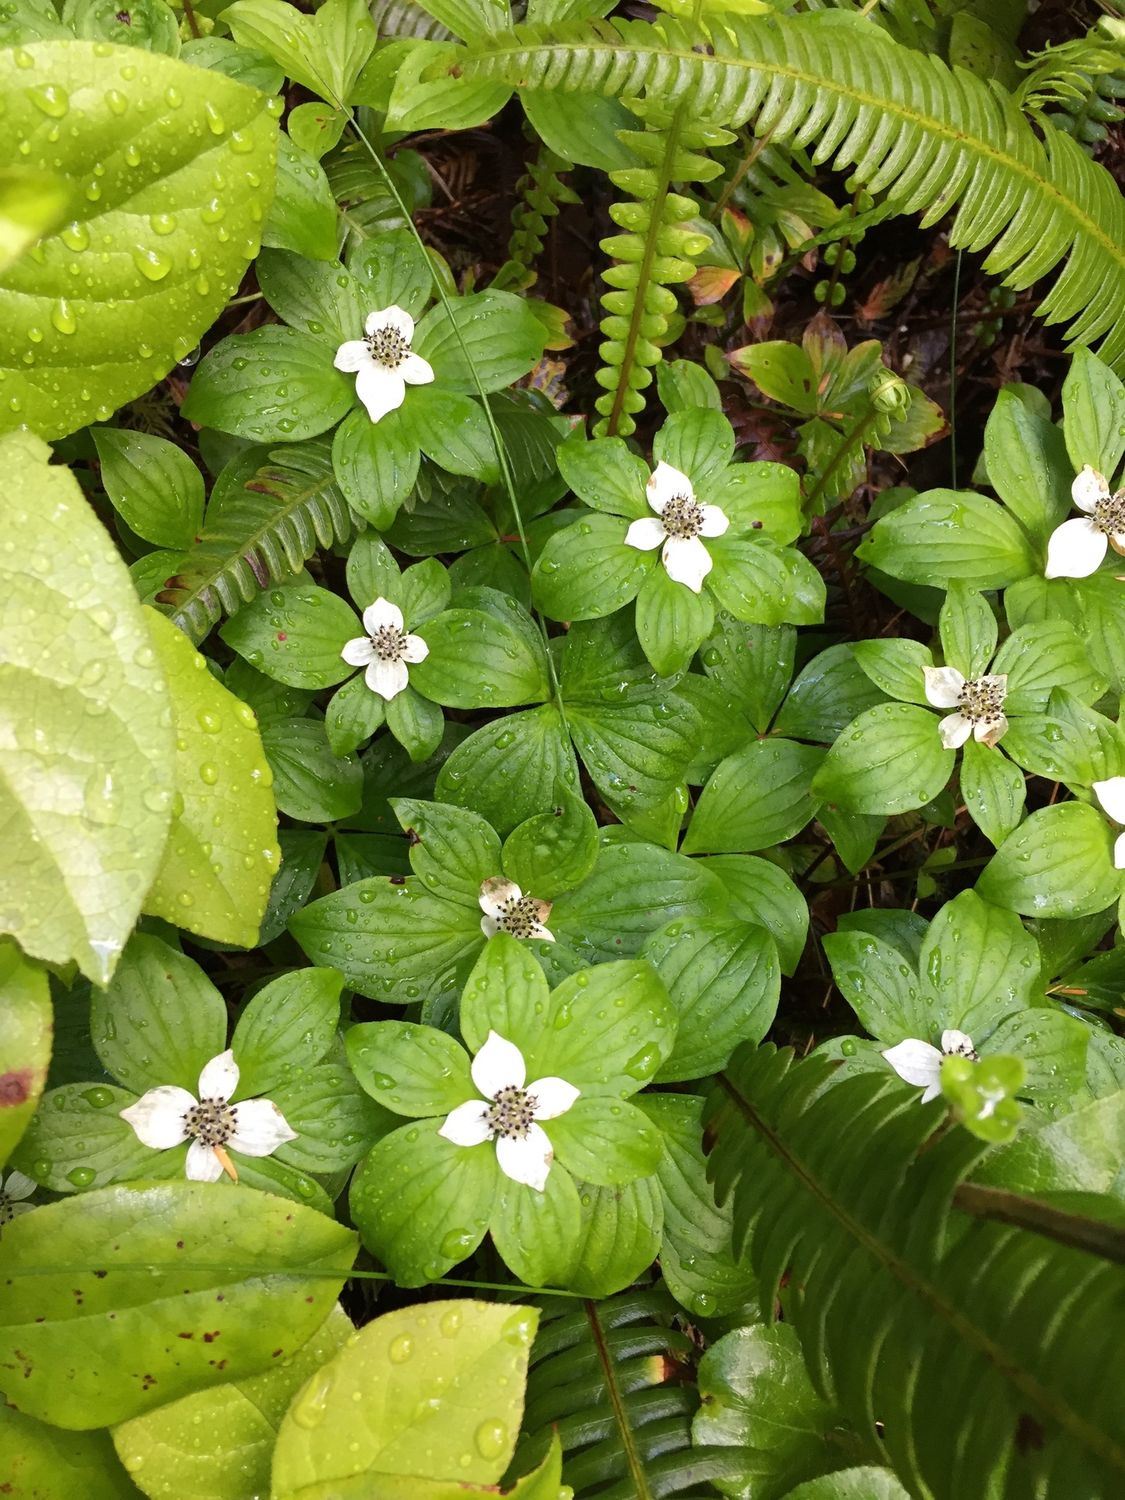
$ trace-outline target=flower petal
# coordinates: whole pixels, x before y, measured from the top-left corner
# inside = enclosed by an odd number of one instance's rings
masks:
[[[471,1100],[458,1106],[448,1114],[437,1133],[457,1146],[470,1147],[481,1144],[490,1139],[491,1132],[487,1122],[488,1107],[483,1101]]]
[[[419,636],[408,634],[403,637],[402,654],[402,660],[411,664],[415,664],[425,660],[429,653],[429,647],[426,641]]]
[[[650,551],[661,545],[667,535],[662,524],[658,519],[650,517],[633,521],[628,528],[623,543],[639,550]]]
[[[374,636],[378,630],[389,627],[402,632],[404,621],[401,609],[395,604],[380,595],[374,602],[363,611],[363,626],[370,636]]]
[[[493,918],[485,914],[480,918],[480,925],[481,931],[486,938],[490,938],[496,935],[500,928],[498,922]]]
[[[1105,780],[1095,781],[1092,785],[1092,789],[1103,810],[1118,824],[1125,824],[1125,776],[1118,775]]]
[[[730,523],[724,511],[719,507],[712,505],[703,505],[701,535],[708,538],[719,537],[727,531]]]
[[[365,678],[368,687],[386,701],[390,701],[408,686],[409,675],[407,667],[403,660],[391,661],[376,658],[366,667]]]
[[[34,1193],[38,1185],[35,1181],[16,1169],[12,1169],[0,1188],[11,1204],[30,1197]]]
[[[1002,714],[996,720],[989,723],[982,721],[975,724],[973,732],[975,738],[978,742],[994,748],[1010,727],[1007,717]]]
[[[131,1125],[141,1143],[152,1149],[169,1149],[182,1143],[189,1136],[184,1124],[184,1117],[198,1102],[187,1090],[173,1085],[151,1088],[132,1105],[120,1111],[121,1117]]]
[[[966,680],[961,672],[954,667],[922,667],[925,680],[925,696],[928,703],[935,707],[948,709],[959,707]]]
[[[554,1155],[548,1136],[538,1124],[532,1124],[524,1138],[499,1137],[496,1142],[497,1161],[502,1172],[512,1180],[542,1192],[545,1188]]]
[[[509,901],[519,901],[522,895],[522,890],[517,884],[503,877],[489,877],[481,883],[478,901],[481,910],[493,918],[498,919],[502,916],[504,904]]]
[[[1071,494],[1073,502],[1077,508],[1088,515],[1092,514],[1098,501],[1107,497],[1110,492],[1106,477],[1089,465],[1085,465],[1072,483]]]
[[[883,1050],[882,1054],[897,1074],[909,1083],[918,1086],[928,1086],[936,1083],[939,1077],[942,1053],[930,1044],[915,1038],[908,1038],[893,1047]]]
[[[259,1157],[271,1154],[277,1147],[297,1138],[297,1132],[292,1130],[279,1108],[270,1099],[258,1098],[236,1104],[236,1126],[227,1143],[230,1149],[252,1157]]]
[[[370,334],[381,329],[391,328],[400,334],[406,344],[410,344],[413,338],[415,325],[412,316],[395,303],[386,308],[369,316],[365,330]]]
[[[941,1095],[942,1091],[940,1080],[931,1083],[926,1087],[921,1096],[919,1102],[924,1104]]]
[[[647,482],[646,487],[646,495],[651,508],[659,515],[663,513],[665,507],[670,500],[678,496],[694,500],[694,492],[689,477],[667,463],[660,461]]]
[[[374,657],[374,647],[370,638],[365,636],[352,639],[346,642],[340,653],[343,660],[353,666],[366,666]]]
[[[343,343],[338,347],[333,361],[335,368],[347,373],[356,373],[371,361],[370,349],[364,340],[351,340]]]
[[[946,1055],[956,1055],[971,1056],[975,1051],[972,1039],[969,1035],[957,1029],[947,1029],[942,1031],[941,1042],[941,1052]]]
[[[185,1164],[185,1173],[188,1180],[206,1182],[217,1182],[223,1174],[223,1166],[213,1149],[196,1140],[189,1147]]]
[[[532,1118],[539,1120],[556,1118],[569,1110],[580,1095],[580,1090],[561,1078],[554,1076],[548,1076],[539,1079],[528,1085],[527,1092],[535,1101]]]
[[[1121,833],[1115,841],[1114,851],[1113,855],[1115,868],[1121,870],[1125,870],[1125,833]]]
[[[13,1217],[33,1211],[38,1205],[25,1202],[9,1202],[8,1207],[9,1216]]]
[[[239,1070],[231,1050],[227,1050],[213,1058],[204,1067],[199,1078],[199,1096],[200,1100],[209,1099],[229,1100],[237,1087],[239,1079]]]
[[[1108,546],[1108,537],[1086,518],[1074,518],[1055,528],[1049,540],[1045,576],[1049,579],[1060,577],[1084,578],[1094,573],[1104,559]]]
[[[434,373],[430,364],[420,356],[410,352],[402,359],[397,368],[398,372],[406,383],[412,385],[421,385],[432,383],[434,379]]]
[[[471,1065],[471,1074],[474,1084],[485,1099],[492,1100],[501,1089],[507,1087],[523,1088],[526,1077],[526,1067],[522,1053],[516,1045],[490,1030],[487,1040],[473,1059]]]
[[[663,547],[662,560],[666,571],[671,579],[688,587],[697,594],[701,592],[703,580],[713,567],[713,561],[708,551],[698,537],[686,538],[669,537]]]
[[[941,719],[938,726],[943,748],[954,750],[960,747],[968,740],[973,729],[973,722],[957,711]]]
[[[556,938],[551,931],[540,923],[536,923],[533,931],[531,935],[533,939],[541,941],[555,942]]]
[[[356,373],[356,392],[374,424],[389,412],[401,406],[405,396],[405,383],[400,373],[370,361]]]

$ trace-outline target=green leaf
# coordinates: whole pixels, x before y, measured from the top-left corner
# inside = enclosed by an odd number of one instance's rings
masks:
[[[346,1039],[348,1061],[365,1092],[395,1114],[416,1118],[444,1115],[479,1094],[470,1076],[469,1059],[463,1047],[448,1035],[430,1026],[396,1022],[373,1022],[351,1026]]]
[[[401,408],[403,430],[431,460],[450,473],[467,476],[485,483],[495,483],[500,477],[495,445],[487,418],[479,402],[468,396],[430,386],[414,388]]]
[[[507,1267],[527,1286],[570,1285],[575,1274],[582,1209],[578,1189],[570,1173],[560,1166],[550,1171],[544,1192],[540,1193],[500,1175],[491,1227],[491,1239]]]
[[[1040,1007],[1021,1010],[1008,1016],[987,1038],[986,1051],[991,1056],[1012,1056],[1021,1060],[1027,1075],[1017,1091],[1039,1102],[1052,1103],[1065,1109],[1081,1087],[1085,1074],[1089,1029],[1075,1018],[1055,1010]]]
[[[511,1459],[520,1425],[529,1350],[539,1318],[535,1308],[458,1299],[399,1309],[375,1319],[307,1381],[281,1425],[273,1464],[272,1493],[280,1500],[304,1495],[309,1487],[329,1482],[347,1484],[354,1476],[365,1475],[374,1494],[387,1476],[407,1476],[472,1485],[496,1485]]]
[[[884,693],[898,701],[926,705],[924,668],[934,664],[931,651],[920,643],[909,639],[879,639],[853,642],[852,649],[855,659],[871,681]]]
[[[220,635],[226,644],[269,676],[290,686],[318,690],[339,683],[356,669],[343,660],[340,652],[347,641],[365,634],[357,615],[338,595],[309,583],[305,578],[266,593],[262,593],[223,626]]]
[[[46,1077],[51,1054],[52,1010],[46,973],[25,960],[11,941],[0,940],[0,1118],[0,1169],[4,1165],[34,1114]]]
[[[12,1164],[52,1192],[67,1194],[141,1176],[151,1179],[182,1175],[185,1150],[164,1153],[159,1157],[140,1143],[131,1126],[120,1117],[119,1111],[137,1101],[135,1093],[114,1087],[73,1082],[48,1090],[13,1155]]]
[[[419,626],[416,633],[430,646],[428,657],[411,668],[412,685],[437,703],[456,708],[500,708],[541,701],[551,692],[545,662],[530,618],[522,631],[518,622],[502,619],[475,609],[450,609]]]
[[[1075,353],[1063,387],[1063,429],[1067,451],[1076,472],[1088,463],[1111,480],[1125,451],[1125,387],[1111,369],[1087,349],[1079,349]]]
[[[745,541],[725,536],[707,544],[716,565],[707,580],[707,586],[720,607],[727,610],[738,620],[773,625],[784,623],[808,624],[821,622],[824,613],[825,586],[817,570],[795,549],[778,545],[771,537]]]
[[[337,1304],[317,1331],[284,1363],[261,1374],[191,1394],[117,1426],[112,1434],[116,1449],[129,1472],[144,1480],[147,1494],[164,1491],[180,1500],[247,1500],[248,1495],[269,1493],[271,1460],[279,1428],[296,1391],[341,1348],[352,1329],[351,1321]]]
[[[945,662],[961,671],[964,676],[971,679],[985,673],[995,651],[998,634],[998,624],[991,606],[983,595],[956,583],[950,586],[940,612],[939,621],[940,636]]]
[[[579,513],[574,521],[551,534],[532,569],[532,591],[537,607],[553,619],[576,620],[599,618],[612,613],[634,598],[654,564],[651,556],[624,543],[626,528],[618,516]]]
[[[977,1038],[1009,1014],[1029,1006],[1039,985],[1040,958],[1038,945],[1013,913],[990,905],[973,891],[963,891],[941,909],[931,924],[919,957],[919,971],[929,994],[935,1025],[942,1029],[953,1026]]]
[[[1106,684],[1091,665],[1089,647],[1069,621],[1055,619],[1023,625],[1014,630],[998,651],[991,670],[1008,675],[1006,711],[1013,714],[1041,713],[1046,710],[1052,691],[1062,686],[1083,704],[1092,701],[1104,691]]]
[[[293,142],[283,131],[278,144],[276,193],[262,232],[263,245],[291,251],[316,260],[332,261],[337,253],[337,217],[336,204],[327,177],[317,158]]]
[[[1069,485],[1073,476],[1062,432],[1052,422],[1032,411],[1013,389],[1002,388],[985,427],[984,454],[989,481],[1007,507],[1038,544],[1044,547],[1051,531],[1066,518],[1069,511]]]
[[[813,780],[823,759],[823,751],[790,741],[772,738],[754,741],[722,762],[711,776],[699,800],[683,845],[685,853],[741,852],[767,848],[793,837],[813,818],[820,799],[812,792]]]
[[[660,1132],[638,1108],[628,1102],[613,1102],[604,1098],[579,1098],[566,1113],[548,1123],[548,1133],[557,1161],[576,1178],[598,1186],[620,1186],[651,1175],[660,1164],[663,1148]]]
[[[683,584],[673,581],[662,566],[650,566],[638,593],[635,618],[638,640],[648,659],[660,676],[670,676],[685,669],[714,626],[714,607],[708,593],[697,594]]]
[[[702,1099],[682,1094],[646,1094],[636,1101],[664,1135],[664,1154],[655,1174],[663,1202],[663,1237],[659,1252],[662,1278],[680,1305],[695,1316],[718,1317],[739,1311],[756,1297],[755,1278],[733,1253],[731,1206],[717,1207],[713,1189],[707,1180],[702,1138]]]
[[[240,1015],[230,1043],[241,1073],[236,1096],[247,1098],[266,1094],[322,1059],[333,1043],[340,1016],[341,975],[330,968],[296,970],[273,979],[253,996]]]
[[[385,1263],[400,1286],[419,1286],[438,1279],[473,1252],[488,1228],[501,1178],[492,1142],[469,1148],[458,1147],[439,1135],[441,1118],[414,1121],[386,1135],[375,1145],[357,1169],[349,1193],[349,1209],[365,1244]]]
[[[155,1085],[175,1085],[197,1096],[199,1075],[206,1063],[226,1049],[227,1015],[221,995],[197,964],[156,937],[137,933],[130,942],[107,989],[91,993],[90,1032],[96,1052],[109,1074],[139,1095]]]
[[[634,519],[652,514],[645,495],[650,471],[640,458],[630,450],[621,438],[586,439],[578,432],[558,447],[556,459],[560,473],[572,491],[593,509]]]
[[[388,413],[379,423],[372,423],[365,409],[357,408],[347,415],[334,436],[332,454],[335,477],[350,505],[376,527],[386,529],[393,521],[402,503],[412,491],[418,473],[420,453],[399,411]]]
[[[1104,818],[1093,807],[1070,801],[1034,812],[1005,840],[977,880],[978,894],[994,904],[1039,919],[1083,916],[1102,911],[1118,899],[1123,879],[1112,863],[1112,831]]]
[[[788,624],[774,627],[740,623],[723,614],[701,653],[703,668],[709,679],[738,701],[759,733],[765,732],[789,686],[793,673],[796,633]]]
[[[1120,1197],[1125,1163],[1125,1090],[1118,1089],[1105,1097],[1095,1100],[1055,1120],[1046,1121],[1038,1129],[1022,1131],[1010,1145],[987,1156],[974,1173],[974,1180],[1029,1194],[1069,1191],[1116,1193]]]
[[[438,774],[435,794],[445,802],[471,807],[482,814],[501,835],[550,805],[558,782],[574,788],[578,783],[577,763],[558,710],[552,703],[522,714],[501,717],[475,731],[449,755]]]
[[[878,520],[873,531],[857,550],[857,556],[873,567],[909,582],[944,587],[954,580],[982,589],[1004,588],[1038,570],[1038,562],[1019,523],[998,504],[973,493],[938,489],[924,493]]]
[[[5,474],[0,523],[8,552],[0,555],[0,632],[5,657],[0,667],[0,716],[6,723],[25,723],[31,694],[37,707],[35,739],[9,739],[0,751],[0,817],[8,856],[0,880],[0,931],[13,932],[28,955],[63,964],[72,958],[92,980],[108,981],[160,863],[173,797],[173,737],[162,678],[129,576],[113,545],[66,470],[47,467],[47,445],[29,433],[0,438],[0,464]]]
[[[694,710],[684,701],[677,702],[671,692],[652,701],[618,704],[568,701],[568,721],[572,739],[593,781],[623,820],[635,809],[641,813],[664,801],[680,781],[694,747],[697,725]]]
[[[108,1432],[73,1433],[42,1423],[6,1405],[0,1407],[0,1450],[6,1457],[8,1494],[16,1500],[67,1500],[79,1494],[83,1500],[135,1500],[138,1492],[117,1458]]]
[[[555,787],[554,806],[548,811],[534,815],[520,823],[505,840],[501,860],[504,872],[523,889],[544,900],[552,900],[564,891],[578,885],[593,870],[598,850],[597,825],[593,813],[582,798],[572,793],[561,782]]]
[[[385,704],[387,726],[391,733],[407,751],[413,762],[425,762],[433,755],[441,741],[444,731],[444,718],[440,708],[412,687],[408,686]]]
[[[373,736],[386,720],[385,701],[368,687],[364,676],[361,672],[333,695],[325,710],[325,728],[329,744],[334,754],[339,757],[348,756]]]
[[[662,1197],[655,1177],[648,1177],[614,1189],[580,1184],[580,1235],[575,1269],[569,1278],[569,1285],[585,1297],[599,1299],[607,1297],[636,1281],[651,1263],[659,1251],[662,1229]]]
[[[433,263],[411,229],[403,227],[382,232],[375,238],[362,244],[348,255],[348,266],[358,288],[363,311],[397,304],[417,320],[432,295]],[[358,328],[348,332],[349,337],[358,335]]]
[[[523,299],[510,293],[490,290],[451,300],[449,312],[442,304],[434,307],[418,322],[413,343],[414,351],[432,364],[437,387],[472,395],[483,392],[499,391],[527,373],[542,355],[547,332]]]
[[[1018,826],[1023,816],[1026,789],[1024,776],[1019,767],[997,750],[970,739],[963,747],[960,780],[961,795],[973,820],[993,845],[998,847]]]
[[[71,196],[69,184],[51,172],[12,166],[0,169],[0,271],[5,270],[33,246],[44,235],[59,227],[65,219]]]
[[[366,6],[361,0],[328,0],[313,16],[307,16],[282,0],[238,0],[223,11],[223,19],[237,42],[258,49],[274,58],[287,75],[332,103],[348,104],[356,79],[374,48],[376,33]]]
[[[333,1305],[354,1256],[354,1234],[320,1213],[246,1188],[216,1192],[211,1184],[181,1183],[143,1187],[123,1186],[46,1206],[7,1225],[0,1248],[0,1369],[21,1410],[66,1428],[87,1428],[119,1422],[196,1390],[256,1373],[296,1350],[315,1331]],[[146,1276],[137,1280],[136,1263],[146,1264]]]
[[[333,368],[333,347],[321,339],[293,328],[267,324],[248,333],[229,336],[216,346],[198,366],[182,408],[183,415],[192,422],[259,442],[295,442],[318,435],[334,425],[353,407],[355,378]]]
[[[495,832],[482,817],[465,809],[406,798],[392,798],[391,805],[404,831],[412,835],[411,866],[421,883],[437,897],[446,901],[459,901],[476,911],[482,881],[499,873],[500,845]]]
[[[202,475],[184,451],[173,442],[147,433],[102,427],[92,430],[101,466],[101,480],[116,510],[135,533],[160,547],[183,549],[192,543],[203,522],[204,490]]]
[[[800,1485],[786,1496],[786,1500],[910,1500],[909,1493],[889,1469],[878,1467],[860,1467],[837,1471]]]
[[[734,434],[730,424],[720,411],[697,407],[669,416],[654,438],[653,453],[655,459],[669,464],[688,476],[701,499],[709,502],[708,486],[723,475],[733,458],[735,445]]]
[[[800,672],[777,714],[774,725],[775,732],[795,738],[830,744],[863,711],[885,701],[884,696],[861,669],[850,646],[841,644],[821,652]]]
[[[935,1030],[938,1018],[931,1016],[930,1008],[934,1003],[933,994],[921,997],[914,969],[896,948],[863,931],[837,931],[821,939],[831,966],[836,985],[867,1032],[881,1043],[891,1046],[908,1037],[927,1039]]]
[[[278,836],[281,852],[281,863],[271,888],[269,901],[259,934],[259,945],[264,946],[274,941],[283,932],[290,917],[305,904],[309,897],[325,856],[326,836],[322,830],[285,829]]]
[[[300,821],[317,823],[338,820],[359,810],[363,792],[363,767],[353,755],[339,757],[332,752],[322,720],[284,718],[263,726],[262,743],[274,777],[274,796],[279,810]]]
[[[729,894],[731,913],[744,921],[759,924],[771,933],[777,946],[783,973],[790,974],[795,970],[805,946],[809,920],[808,907],[800,891],[784,871],[768,859],[739,854],[715,856],[706,861],[706,868],[720,877]]]
[[[343,1173],[354,1166],[374,1140],[393,1127],[394,1119],[368,1098],[341,1057],[339,1061],[327,1060],[301,1070],[274,1091],[271,1098],[297,1136],[284,1144],[267,1160],[271,1166],[275,1161],[300,1172]],[[298,1190],[298,1201],[306,1195]]]
[[[943,747],[938,731],[938,719],[933,712],[913,705],[892,703],[868,709],[838,738],[813,781],[813,794],[850,812],[894,814],[912,810],[932,800],[947,784],[956,755]]]
[[[740,1040],[761,1041],[775,1018],[780,990],[780,973],[776,945],[764,927],[738,921],[715,919],[693,923],[686,931],[678,921],[650,936],[641,952],[661,975],[678,1016],[676,1043],[658,1074],[660,1083],[699,1078],[720,1071]]]
[[[724,1491],[775,1500],[789,1496],[793,1485],[837,1467],[843,1445],[858,1449],[858,1440],[841,1427],[841,1416],[813,1389],[797,1335],[791,1324],[738,1328],[724,1335],[708,1348],[698,1368],[702,1405],[693,1422],[693,1442],[701,1447],[736,1447],[744,1458],[740,1473],[724,1479]]]
[[[158,872],[144,900],[144,911],[211,940],[251,947],[255,944],[280,859],[272,779],[253,712],[213,677],[187,637],[160,614],[145,611],[151,640],[168,685],[176,740],[175,787],[171,825]]]
[[[19,52],[0,52],[0,95],[6,99],[5,135],[29,145],[20,166],[57,173],[70,187],[73,220],[4,272],[0,288],[0,320],[7,332],[0,356],[5,426],[30,425],[45,438],[61,437],[94,420],[104,421],[121,405],[146,391],[197,345],[235,291],[257,248],[260,217],[272,191],[276,130],[265,95],[228,78],[152,53],[139,70],[136,50],[102,43],[50,40]],[[81,130],[62,127],[66,119],[81,118]],[[95,158],[104,172],[90,176]]]

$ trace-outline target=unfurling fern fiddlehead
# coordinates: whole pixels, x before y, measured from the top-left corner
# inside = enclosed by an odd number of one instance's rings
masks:
[[[689,120],[687,103],[668,113],[650,104],[630,106],[647,119],[648,130],[619,132],[619,137],[645,165],[622,168],[609,174],[613,183],[633,201],[612,204],[609,214],[625,232],[603,240],[600,247],[617,262],[603,273],[610,288],[601,299],[607,314],[600,327],[605,337],[597,379],[605,392],[595,403],[602,416],[598,432],[628,436],[635,430],[634,415],[644,407],[643,392],[651,383],[677,299],[668,287],[688,281],[696,270],[695,260],[710,243],[708,237],[685,227],[699,212],[695,200],[673,190],[673,183],[705,182],[720,174],[723,169],[700,150],[734,140],[729,131]]]
[[[578,195],[562,180],[560,174],[570,170],[573,164],[542,143],[534,159],[526,163],[526,172],[515,185],[519,200],[511,216],[513,231],[508,248],[508,258],[497,273],[492,286],[509,290],[526,290],[535,284],[538,275],[534,263],[542,251],[550,220],[558,215],[562,205],[579,203]]]

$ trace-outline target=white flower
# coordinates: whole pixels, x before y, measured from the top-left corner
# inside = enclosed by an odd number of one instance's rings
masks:
[[[380,597],[363,612],[363,624],[368,635],[350,640],[341,649],[341,656],[349,665],[366,667],[365,678],[368,687],[385,700],[390,701],[408,685],[408,664],[417,664],[429,655],[429,647],[421,637],[405,633],[403,616],[400,608],[384,598]]]
[[[334,360],[335,368],[356,375],[356,391],[373,424],[403,403],[406,385],[428,384],[434,380],[434,372],[428,362],[410,350],[415,325],[411,315],[395,305],[379,311],[372,311],[365,320],[365,339],[346,341],[338,347]]]
[[[1084,578],[1094,573],[1103,561],[1111,544],[1118,553],[1125,553],[1125,491],[1111,492],[1106,477],[1087,464],[1074,480],[1071,493],[1074,504],[1085,516],[1064,522],[1054,530],[1049,540],[1045,576],[1049,579],[1059,577]]]
[[[978,1055],[974,1049],[971,1037],[955,1028],[942,1031],[940,1050],[922,1040],[909,1038],[881,1053],[905,1082],[925,1088],[920,1101],[925,1103],[941,1094],[940,1074],[943,1056],[959,1055],[977,1060]]]
[[[38,1183],[12,1168],[6,1180],[0,1179],[0,1230],[18,1215],[31,1211],[36,1206],[24,1201],[34,1193]]]
[[[502,931],[507,932],[518,938],[554,941],[554,937],[544,924],[550,913],[552,904],[524,894],[518,885],[500,876],[484,880],[480,888],[479,905],[482,910],[481,929],[486,937],[491,937]]]
[[[1101,781],[1093,782],[1092,789],[1098,801],[1103,809],[1113,821],[1119,824],[1125,824],[1125,776],[1120,775]],[[1125,870],[1125,832],[1116,839],[1114,850],[1114,868]]]
[[[689,477],[661,460],[647,483],[647,499],[656,516],[633,521],[626,532],[625,543],[640,550],[651,551],[663,544],[662,562],[670,578],[700,594],[704,579],[712,569],[713,560],[699,537],[716,538],[728,530],[729,520],[721,508],[697,502]]]
[[[183,1088],[171,1084],[152,1088],[119,1114],[131,1125],[142,1144],[158,1151],[173,1148],[192,1138],[186,1160],[186,1175],[189,1180],[215,1182],[225,1172],[235,1181],[239,1180],[226,1148],[255,1158],[269,1155],[279,1146],[297,1137],[275,1104],[265,1098],[228,1103],[238,1084],[239,1070],[229,1049],[208,1061],[198,1078],[199,1100]]]
[[[947,749],[956,749],[963,745],[972,733],[978,742],[994,747],[1010,726],[1002,710],[1007,690],[1007,674],[990,674],[968,680],[953,666],[940,667],[923,667],[926,699],[932,706],[957,710],[942,719],[938,727],[943,746]]]
[[[539,1192],[544,1190],[554,1155],[548,1136],[536,1121],[553,1119],[569,1110],[581,1092],[559,1077],[545,1077],[525,1086],[526,1066],[520,1049],[491,1030],[486,1041],[471,1063],[471,1077],[483,1099],[468,1101],[449,1112],[438,1134],[460,1147],[472,1147],[495,1139],[498,1165],[506,1176]]]

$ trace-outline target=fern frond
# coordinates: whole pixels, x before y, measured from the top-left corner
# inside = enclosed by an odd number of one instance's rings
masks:
[[[1071,1500],[1121,1492],[1125,1479],[1118,1393],[1104,1376],[1121,1333],[1121,1274],[1105,1261],[1047,1238],[959,1211],[957,1189],[986,1147],[964,1130],[941,1131],[938,1112],[918,1107],[917,1096],[892,1078],[867,1073],[832,1083],[832,1064],[815,1057],[794,1066],[790,1052],[743,1048],[720,1083],[707,1111],[715,1146],[709,1164],[721,1200],[733,1192],[735,1228],[759,1277],[764,1311],[770,1313],[784,1277],[786,1312],[798,1331],[813,1380],[873,1444],[880,1444],[910,1492],[940,1500],[987,1494],[991,1500]]]
[[[677,1306],[665,1290],[634,1290],[603,1301],[562,1308],[545,1306],[532,1350],[524,1418],[525,1437],[516,1456],[516,1468],[527,1472],[546,1450],[552,1431],[557,1430],[564,1454],[563,1478],[583,1500],[645,1500],[696,1493],[709,1479],[737,1471],[738,1453],[727,1448],[691,1449],[691,1422],[699,1400],[693,1385],[682,1378],[690,1373],[691,1340],[675,1326]]]
[[[851,32],[825,23],[829,17],[744,19],[724,14],[721,25],[688,28],[676,22],[597,22],[555,31],[523,27],[459,54],[455,65],[466,78],[500,80],[524,87],[641,95],[670,107],[686,102],[694,116],[736,125],[753,119],[756,134],[810,150],[816,161],[853,169],[861,184],[892,199],[898,212],[919,212],[930,225],[956,207],[950,242],[973,251],[992,246],[984,267],[1018,290],[1053,272],[1056,279],[1037,311],[1050,322],[1069,321],[1068,338],[1088,345],[1102,337],[1101,357],[1125,371],[1125,202],[1111,176],[1063,133],[1046,125],[1040,138],[1004,89],[897,44],[873,27],[862,45],[849,45]]]
[[[542,144],[533,159],[527,163],[525,173],[515,185],[519,200],[511,215],[513,230],[508,249],[508,258],[491,284],[502,289],[525,290],[534,285],[537,275],[534,263],[542,251],[550,220],[558,215],[561,205],[579,203],[579,197],[558,175],[570,170],[573,164]]]
[[[334,479],[329,445],[305,442],[275,450],[259,449],[261,464],[244,483],[212,501],[201,536],[184,556],[181,569],[156,597],[168,610],[172,621],[198,644],[224,614],[233,614],[271,584],[298,573],[315,550],[345,541],[362,525],[348,507]]]

